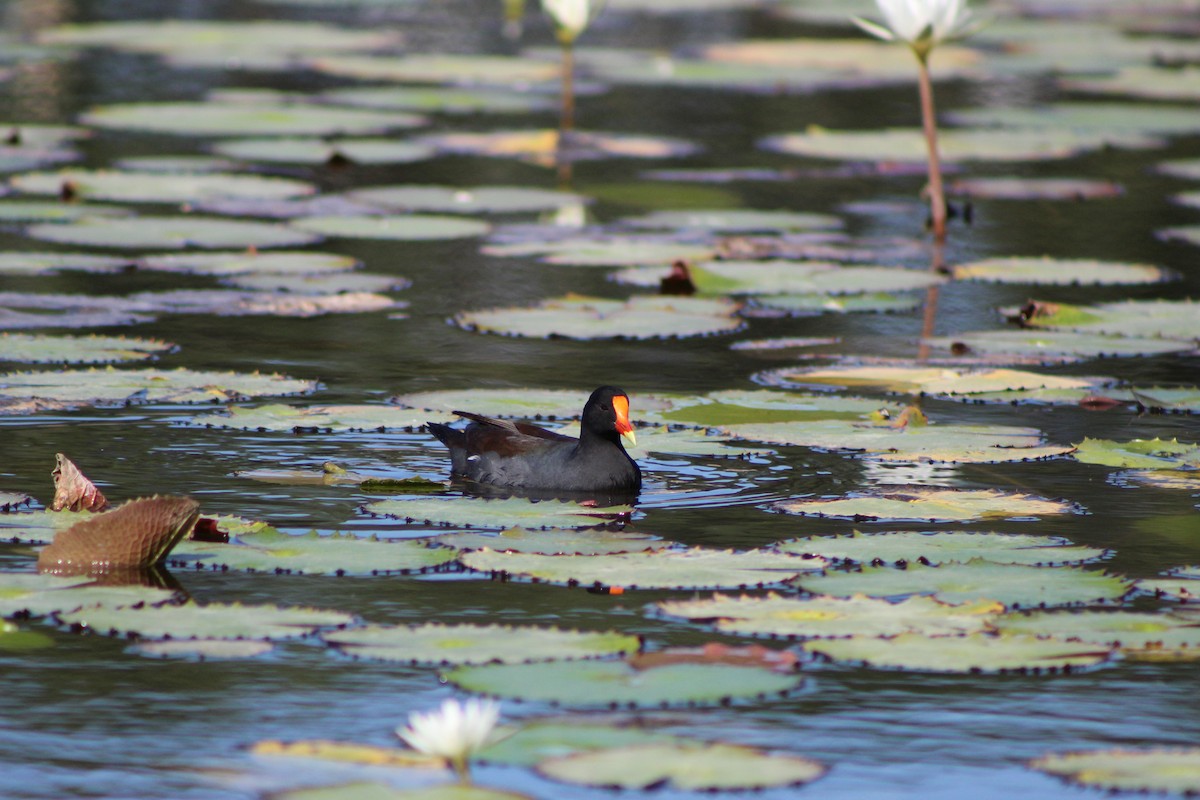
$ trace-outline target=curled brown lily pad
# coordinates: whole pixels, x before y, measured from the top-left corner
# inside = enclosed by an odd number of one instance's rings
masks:
[[[39,571],[70,574],[99,572],[127,568],[142,569],[160,563],[175,545],[191,531],[199,515],[199,504],[190,498],[156,496],[130,501],[113,510],[82,521],[57,535],[52,543],[44,548],[38,556]]]

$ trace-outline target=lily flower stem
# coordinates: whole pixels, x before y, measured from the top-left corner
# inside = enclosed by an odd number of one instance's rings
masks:
[[[573,42],[563,39],[562,44],[561,104],[560,132],[564,134],[574,130],[575,104],[573,78],[574,72],[574,61]]]
[[[928,184],[930,201],[932,232],[936,242],[944,242],[946,237],[946,220],[947,214],[938,148],[936,119],[932,85],[928,65],[928,54],[916,53],[919,67],[918,80],[923,128],[928,152]]]

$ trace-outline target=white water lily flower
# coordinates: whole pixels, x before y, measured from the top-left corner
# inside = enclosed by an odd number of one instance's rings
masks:
[[[452,698],[444,701],[438,710],[426,712],[416,712],[410,715],[407,727],[397,730],[397,734],[412,748],[426,754],[447,759],[460,775],[466,775],[468,757],[487,744],[499,715],[499,704],[494,701],[472,699],[463,704]]]
[[[541,0],[543,9],[551,18],[554,22],[560,38],[572,43],[590,24],[593,14],[593,5],[592,0]]]
[[[965,0],[876,0],[876,4],[885,20],[884,25],[856,17],[852,18],[858,26],[868,33],[886,41],[898,41],[907,43],[921,56],[927,55],[930,50],[939,43],[965,37],[976,30],[977,22],[965,5]]]

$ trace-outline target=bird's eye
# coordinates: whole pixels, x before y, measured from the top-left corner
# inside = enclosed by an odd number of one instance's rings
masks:
[[[611,407],[607,404],[602,404],[601,406],[601,410],[605,411],[609,411]]]

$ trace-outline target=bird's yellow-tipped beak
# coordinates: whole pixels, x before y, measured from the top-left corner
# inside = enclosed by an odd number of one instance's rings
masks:
[[[629,402],[627,397],[621,396],[617,396],[613,398],[613,408],[616,416],[615,427],[621,437],[627,441],[630,446],[636,446],[636,437],[634,433],[634,429],[629,419]]]

